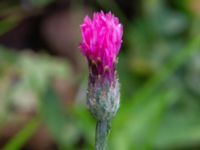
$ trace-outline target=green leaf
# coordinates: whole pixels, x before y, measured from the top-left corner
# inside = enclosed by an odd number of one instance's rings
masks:
[[[113,129],[112,142],[112,149],[120,150],[121,149],[136,149],[145,150],[151,147],[154,141],[154,138],[160,126],[161,121],[165,111],[168,106],[172,100],[176,98],[176,94],[174,90],[165,90],[152,97],[149,97],[150,102],[149,100],[145,105],[140,106],[140,110],[134,113],[126,114],[130,117],[120,125],[115,125],[116,122],[114,122]],[[129,139],[123,138],[123,139],[120,137],[129,137]],[[122,115],[127,115],[122,112],[121,116]]]
[[[49,86],[48,86],[44,95],[41,102],[41,112],[44,120],[50,132],[55,139],[59,145],[61,149],[71,149],[77,141],[78,140],[80,135],[79,136],[80,131],[75,122],[70,116],[70,115],[65,112],[65,107],[63,107],[59,101],[58,97],[53,87]]]
[[[135,94],[131,100],[121,105],[121,109],[117,115],[113,126],[114,133],[113,138],[115,144],[113,149],[143,149],[140,147],[146,148],[145,144],[149,145],[148,139],[154,138],[149,135],[154,135],[155,134],[151,131],[156,127],[160,126],[159,118],[163,117],[164,113],[162,113],[172,100],[176,98],[177,94],[176,89],[172,89],[172,95],[166,91],[166,93],[157,88],[165,81],[182,65],[196,52],[200,49],[200,37],[196,37],[189,43],[187,47],[182,50],[176,55],[163,67],[161,71],[157,74],[141,89]],[[162,99],[164,99],[168,103],[163,103]],[[122,139],[122,137],[129,137],[129,139]],[[158,119],[156,122],[156,118]],[[149,142],[152,143],[152,141]]]
[[[137,92],[135,94],[133,98],[133,104],[129,104],[125,106],[121,106],[127,109],[124,111],[136,110],[136,108],[140,108],[138,106],[145,102],[152,93],[165,81],[182,65],[188,60],[190,59],[192,55],[193,55],[200,50],[200,37],[195,37],[195,38],[191,40],[187,46],[183,49],[179,51],[179,53],[174,56],[159,72],[154,76],[152,78],[144,87]]]
[[[54,0],[31,0],[32,4],[35,6],[42,7],[46,6]]]
[[[200,136],[200,121],[198,121],[195,123],[186,126],[184,125],[191,121],[185,120],[185,123],[177,124],[175,124],[172,126],[163,125],[163,127],[162,129],[157,136],[154,142],[155,147],[159,149],[163,149],[179,148],[184,148],[192,146],[199,146]],[[172,135],[173,132],[173,137]],[[197,118],[196,120],[198,120]],[[168,121],[170,121],[169,119]],[[171,121],[173,121],[172,119]]]
[[[0,21],[0,36],[4,34],[12,29],[17,26],[21,19],[21,17],[19,16],[11,16],[13,17],[9,17]]]
[[[17,132],[17,135],[10,140],[12,141],[8,141],[10,142],[2,149],[5,150],[17,150],[21,149],[24,145],[30,138],[35,132],[39,126],[40,122],[39,117],[36,117],[34,118],[29,122],[27,124],[18,134]]]

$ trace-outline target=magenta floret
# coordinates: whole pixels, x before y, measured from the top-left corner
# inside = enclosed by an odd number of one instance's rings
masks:
[[[81,26],[82,40],[80,46],[81,51],[83,55],[85,55],[88,61],[90,70],[90,76],[98,77],[97,76],[108,78],[111,79],[114,74],[115,69],[115,65],[122,41],[123,30],[122,26],[119,22],[118,18],[114,16],[111,12],[107,13],[103,13],[102,11],[100,12],[94,13],[93,17],[91,20],[87,15],[84,19],[84,21]]]

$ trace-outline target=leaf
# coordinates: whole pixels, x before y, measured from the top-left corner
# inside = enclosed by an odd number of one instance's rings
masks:
[[[153,92],[165,81],[182,65],[193,55],[198,51],[200,50],[200,37],[195,37],[185,48],[179,51],[179,53],[174,56],[159,72],[154,76],[152,78],[146,85],[137,92],[135,94],[133,98],[132,98],[133,100],[131,105],[129,104],[125,106],[121,106],[127,109],[123,111],[125,111],[136,110],[141,103],[144,103]]]
[[[159,149],[163,149],[180,148],[184,148],[197,145],[198,146],[199,146],[200,136],[200,121],[195,121],[197,122],[192,124],[186,125],[192,121],[185,120],[185,123],[177,124],[175,124],[172,122],[173,126],[165,125],[164,124],[161,130],[157,136],[154,143],[155,147]],[[198,120],[200,119],[195,119]],[[170,121],[169,119],[168,121]],[[172,121],[174,120],[170,120]]]
[[[80,135],[78,134],[80,133],[79,129],[73,119],[63,110],[65,110],[64,108],[59,102],[58,96],[56,94],[53,88],[54,87],[48,86],[44,95],[41,102],[41,110],[42,116],[50,132],[57,142],[62,149],[68,149],[72,148],[79,138]]]
[[[46,6],[52,2],[54,0],[31,0],[32,4],[35,6],[42,7]]]
[[[189,58],[191,56],[200,49],[200,37],[196,37],[189,43],[187,47],[182,50],[176,55],[163,67],[161,71],[157,74],[141,89],[131,98],[131,100],[121,105],[121,108],[114,122],[113,128],[115,134],[113,136],[114,143],[116,143],[112,149],[142,149],[140,146],[144,148],[146,143],[148,146],[148,138],[154,138],[148,135],[154,134],[153,132],[151,133],[152,129],[160,126],[160,122],[155,120],[158,118],[163,117],[161,112],[165,110],[169,103],[163,103],[161,99],[165,99],[166,102],[170,102],[171,100],[175,99],[178,94],[177,93],[176,89],[174,89],[174,93],[170,94],[170,93],[161,91],[161,89],[166,90],[165,88],[158,89],[158,87],[172,75],[176,70],[179,67],[186,62]],[[121,137],[129,137],[129,139],[124,139]]]
[[[166,109],[171,101],[172,100],[176,98],[176,94],[174,90],[165,90],[152,97],[148,97],[150,101],[144,105],[140,106],[141,109],[137,112],[128,114],[129,117],[122,125],[114,127],[115,123],[113,126],[113,134],[112,139],[113,147],[110,149],[126,149],[131,149],[135,150],[139,149],[141,150],[145,150],[152,146],[153,142],[154,142],[154,138],[160,126],[162,116],[163,116]],[[120,138],[123,137],[129,137],[128,139],[126,138]],[[122,116],[127,114],[124,114],[122,111]],[[113,143],[118,143],[116,144]]]
[[[1,36],[12,29],[17,26],[21,19],[21,17],[19,16],[13,16],[9,17],[0,21],[0,36]]]
[[[30,138],[35,132],[39,126],[40,122],[39,117],[36,117],[34,118],[28,123],[27,124],[18,134],[17,132],[17,135],[10,140],[12,141],[8,141],[10,142],[2,149],[5,150],[17,150],[21,149],[24,145]]]

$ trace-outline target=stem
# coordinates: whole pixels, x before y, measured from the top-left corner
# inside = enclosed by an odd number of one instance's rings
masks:
[[[106,143],[110,128],[110,122],[107,120],[103,120],[105,121],[97,121],[96,128],[96,137],[95,150],[105,150],[106,148]]]

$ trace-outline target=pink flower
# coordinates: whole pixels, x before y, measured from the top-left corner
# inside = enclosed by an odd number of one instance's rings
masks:
[[[84,19],[84,21],[81,26],[82,40],[80,46],[81,51],[83,55],[85,55],[88,61],[89,65],[90,72],[90,76],[95,77],[93,78],[100,77],[113,78],[115,70],[115,66],[118,54],[121,46],[122,40],[123,30],[122,26],[119,22],[118,18],[114,16],[111,12],[107,13],[103,13],[102,11],[100,12],[94,13],[93,18],[94,19],[90,19],[87,15]]]

